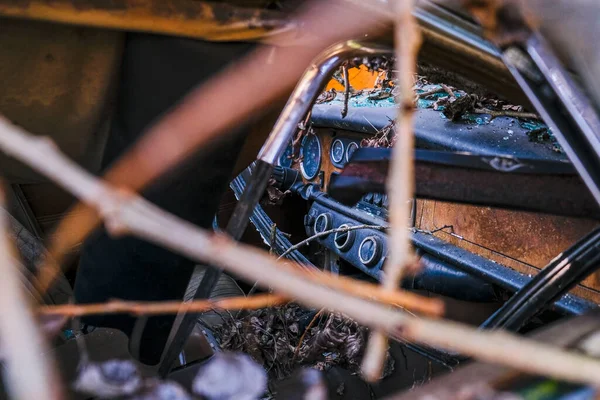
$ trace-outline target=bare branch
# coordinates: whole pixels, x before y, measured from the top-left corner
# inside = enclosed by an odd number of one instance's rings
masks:
[[[271,287],[280,294],[295,299],[309,307],[331,309],[345,314],[359,323],[387,333],[394,337],[448,349],[489,362],[500,364],[527,372],[578,383],[585,383],[600,387],[600,361],[571,351],[564,350],[501,331],[484,332],[459,323],[415,317],[399,311],[324,285],[310,277],[316,276],[333,281],[337,280],[323,273],[307,274],[298,269],[275,260],[264,251],[234,242],[226,237],[205,231],[162,210],[139,197],[114,190],[64,157],[47,140],[35,138],[0,117],[0,148],[44,174],[91,205],[96,206],[105,218],[110,231],[129,232],[157,244],[165,246],[195,260],[212,264],[250,282],[257,282],[264,287]]]
[[[348,112],[349,101],[352,87],[351,86],[349,76],[349,66],[346,64],[342,66],[344,82],[344,104],[343,109],[341,114],[343,119],[347,116]]]
[[[390,255],[386,263],[386,272],[382,284],[385,290],[396,290],[402,277],[404,266],[409,263],[411,249],[408,225],[410,218],[410,209],[414,192],[414,165],[413,161],[414,145],[414,117],[415,107],[414,78],[416,74],[417,58],[422,39],[418,25],[412,13],[414,5],[414,0],[395,0],[395,14],[397,18],[395,26],[396,57],[399,91],[395,102],[399,105],[398,117],[396,123],[396,134],[387,185],[387,191],[390,203],[389,214],[390,227],[389,240]],[[374,381],[380,379],[387,352],[387,340],[383,332],[374,331],[368,343],[362,366],[363,375],[367,381]]]
[[[420,93],[415,96],[419,99],[425,99],[433,95],[446,92],[446,91],[442,86],[435,88],[426,92]]]
[[[88,304],[70,304],[40,307],[37,311],[39,315],[63,315],[71,317],[78,317],[86,315],[125,313],[133,315],[150,315],[175,314],[183,310],[189,313],[204,312],[216,309],[227,310],[252,310],[276,306],[289,302],[288,298],[284,296],[264,294],[247,297],[243,296],[214,300],[197,300],[185,303],[180,301],[146,302],[128,301],[115,300],[104,303]]]
[[[1,272],[0,287],[0,338],[4,352],[7,373],[5,382],[12,398],[28,400],[49,399],[58,399],[62,398],[62,392],[52,368],[48,364],[48,358],[43,357],[45,346],[44,339],[28,306],[28,300],[23,291],[23,283],[17,275],[17,267],[14,262],[16,255],[8,238],[8,225],[7,214],[4,208],[5,204],[4,191],[0,189],[0,268]]]
[[[504,110],[498,111],[485,108],[477,108],[472,111],[476,114],[487,114],[494,118],[503,116],[507,117],[518,118],[531,119],[540,120],[540,116],[534,113],[514,111],[510,110]]]

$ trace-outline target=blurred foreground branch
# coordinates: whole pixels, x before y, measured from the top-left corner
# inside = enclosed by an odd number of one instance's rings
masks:
[[[44,339],[29,307],[28,299],[24,294],[22,281],[18,275],[18,265],[15,265],[16,254],[9,240],[7,213],[5,209],[4,191],[0,189],[0,276],[0,336],[5,364],[5,383],[12,398],[26,400],[48,399],[53,400],[62,398],[62,393],[56,375],[43,354],[45,348]]]
[[[412,199],[414,195],[414,164],[413,160],[414,144],[414,119],[415,107],[414,80],[416,75],[417,57],[422,41],[419,28],[413,14],[414,0],[395,0],[395,15],[397,19],[395,24],[396,64],[398,87],[396,102],[399,105],[395,140],[387,185],[387,191],[390,203],[389,212],[390,229],[389,238],[390,255],[385,267],[385,273],[382,284],[384,290],[393,291],[399,286],[405,266],[410,262],[411,243],[408,227],[411,211]],[[375,381],[381,378],[389,341],[383,332],[374,331],[369,339],[362,366],[363,375],[367,381]]]
[[[0,118],[0,148],[47,176],[91,206],[96,207],[105,220],[108,230],[114,234],[130,233],[160,245],[165,246],[195,260],[210,263],[250,282],[257,282],[264,287],[271,287],[276,292],[297,300],[308,307],[324,308],[343,313],[357,322],[395,337],[451,350],[486,361],[512,367],[523,371],[573,382],[587,383],[600,388],[600,362],[587,356],[540,343],[501,331],[484,332],[459,323],[415,317],[340,290],[334,290],[310,277],[319,276],[323,281],[336,279],[324,273],[308,274],[299,269],[277,261],[264,251],[232,241],[226,237],[205,231],[160,209],[138,196],[112,188],[64,157],[49,140],[32,136]]]

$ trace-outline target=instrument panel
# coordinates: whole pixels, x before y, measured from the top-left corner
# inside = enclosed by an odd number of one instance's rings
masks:
[[[434,231],[436,236],[454,245],[483,256],[527,275],[534,275],[556,255],[594,227],[597,223],[554,216],[430,200],[418,199],[414,217],[416,228],[428,231]],[[361,143],[370,134],[324,127],[318,127],[298,141],[294,147],[291,142],[279,161],[281,166],[298,170],[303,182],[318,186],[322,192],[326,192],[332,175],[339,173]],[[385,233],[371,230],[358,230],[325,237],[319,241],[339,256],[374,278],[378,277],[387,254]],[[383,220],[387,218],[387,196],[380,194],[369,194],[352,209],[356,211],[349,215],[341,210],[333,212],[333,204],[314,204],[305,221],[308,236],[320,231],[339,227],[343,225],[374,224],[373,218]],[[586,279],[581,286],[575,287],[571,293],[600,303],[600,279],[595,275]],[[371,221],[361,221],[359,214]],[[325,213],[327,217],[316,218]]]
[[[304,135],[296,149],[291,142],[279,160],[279,165],[288,168],[293,168],[300,171],[304,182],[318,184],[325,191],[332,174],[340,172],[350,159],[352,155],[359,147],[364,135],[350,132],[339,132],[335,130],[323,128],[318,128]]]

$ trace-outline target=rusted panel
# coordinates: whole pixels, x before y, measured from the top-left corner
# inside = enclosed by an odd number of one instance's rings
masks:
[[[551,259],[574,243],[578,239],[598,225],[598,221],[571,218],[535,213],[506,210],[495,208],[464,205],[437,201],[431,211],[432,216],[430,228],[448,225],[454,227],[450,230],[455,234],[492,250],[506,255],[522,262],[541,268],[545,266]]]
[[[103,146],[111,100],[114,95],[115,83],[121,59],[123,37],[122,33],[53,25],[30,21],[2,20],[0,32],[0,113],[32,133],[51,137],[67,155],[91,170],[98,168]],[[13,183],[33,183],[46,180],[25,167],[4,155],[0,155],[0,172]]]
[[[261,40],[275,37],[291,31],[292,27],[281,12],[236,6],[225,3],[213,3],[191,0],[44,0],[0,0],[0,16],[15,18],[21,18],[84,26],[119,30],[147,32],[218,41],[230,41]]]
[[[598,221],[527,212],[514,211],[488,207],[483,207],[430,200],[418,202],[423,216],[418,220],[418,228],[433,231],[446,226],[452,227],[437,231],[435,235],[453,244],[512,268],[524,274],[533,275],[546,265],[556,256],[598,225]],[[577,287],[571,292],[596,302],[600,302],[600,283],[594,274],[583,282],[583,286]]]

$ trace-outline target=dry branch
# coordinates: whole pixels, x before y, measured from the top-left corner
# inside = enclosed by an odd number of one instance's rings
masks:
[[[488,114],[493,118],[502,117],[502,116],[514,118],[533,119],[540,120],[540,116],[537,114],[528,112],[524,112],[508,110],[502,110],[498,111],[494,110],[491,110],[487,108],[475,108],[472,113],[479,114]]]
[[[442,315],[444,310],[444,304],[441,300],[433,298],[429,298],[406,291],[390,290],[383,290],[377,285],[342,276],[340,276],[315,270],[301,269],[294,265],[290,266],[308,280],[316,284],[323,285],[331,289],[335,289],[360,298],[372,300],[381,303],[403,308],[433,317],[438,317]]]
[[[349,294],[312,281],[298,269],[275,260],[265,252],[233,241],[223,236],[207,232],[160,209],[138,196],[117,191],[80,168],[57,151],[47,140],[36,138],[0,118],[0,147],[6,152],[31,166],[77,196],[91,206],[98,207],[99,213],[105,218],[110,231],[127,232],[169,248],[195,260],[212,264],[250,282],[257,282],[264,287],[271,287],[280,294],[295,299],[309,307],[331,309],[345,314],[359,323],[387,333],[395,337],[439,347],[454,351],[486,361],[500,364],[527,372],[579,383],[585,383],[600,387],[600,362],[589,357],[500,331],[484,332],[459,323],[410,316],[403,312]]]
[[[48,363],[48,359],[42,356],[45,349],[44,338],[37,325],[28,304],[28,299],[25,295],[22,280],[18,277],[17,267],[14,262],[16,256],[9,241],[7,213],[4,208],[5,204],[4,192],[0,189],[0,270],[2,278],[0,280],[0,334],[6,371],[5,380],[10,396],[15,399],[31,400],[46,399],[56,400],[62,398],[62,392],[55,373]]]
[[[217,309],[224,310],[253,310],[280,305],[289,302],[288,298],[284,296],[264,294],[247,297],[243,296],[239,297],[234,297],[216,300],[197,300],[184,303],[180,301],[144,302],[113,300],[105,303],[85,304],[70,304],[40,307],[37,311],[39,315],[63,315],[71,317],[78,317],[86,315],[103,314],[128,313],[134,315],[150,315],[173,314],[183,311],[190,313],[204,312]]]
[[[394,290],[383,290],[376,285],[337,275],[333,277],[329,274],[320,273],[319,271],[307,269],[301,271],[314,276],[309,276],[310,279],[317,283],[329,286],[330,288],[341,290],[359,297],[367,298],[373,300],[386,304],[404,308],[423,314],[431,316],[439,316],[443,315],[444,309],[444,305],[442,301],[438,299],[424,297],[410,292]],[[342,232],[346,232],[363,229],[373,229],[380,230],[387,229],[386,227],[377,225],[355,225],[357,226],[339,227],[318,233],[296,244],[285,251],[277,260],[281,259],[292,251],[297,249],[319,238],[333,233]]]
[[[314,57],[329,45],[382,27],[381,21],[387,21],[387,16],[368,12],[341,0],[329,0],[325,2],[309,3],[293,22],[298,28],[298,35],[308,38],[305,42],[311,44],[302,47],[260,48],[224,71],[188,95],[173,111],[151,128],[139,142],[110,168],[105,177],[111,184],[137,191],[208,143],[216,140],[221,133],[236,126],[265,110],[276,100],[287,93],[296,82]],[[94,208],[79,203],[60,223],[48,246],[48,264],[41,269],[38,288],[43,294],[58,273],[58,265],[62,264],[64,256],[75,246],[83,241],[101,222]],[[231,88],[235,88],[235,96],[231,96]],[[206,118],[197,116],[211,116]]]
[[[349,101],[352,87],[351,86],[349,76],[349,66],[346,64],[342,66],[344,83],[344,104],[343,109],[341,114],[342,118],[346,117],[348,113]]]
[[[385,267],[385,273],[382,284],[385,290],[396,290],[402,277],[404,266],[408,264],[411,257],[410,233],[408,227],[414,190],[413,154],[414,150],[414,117],[415,107],[414,78],[416,74],[417,57],[421,42],[420,31],[412,12],[414,5],[414,0],[395,0],[395,17],[396,15],[395,33],[398,91],[396,102],[399,106],[395,139],[387,184],[387,191],[389,198],[389,220],[390,224],[389,243],[390,255]],[[367,381],[375,381],[381,378],[388,345],[384,332],[374,331],[369,339],[362,366],[363,375]]]

